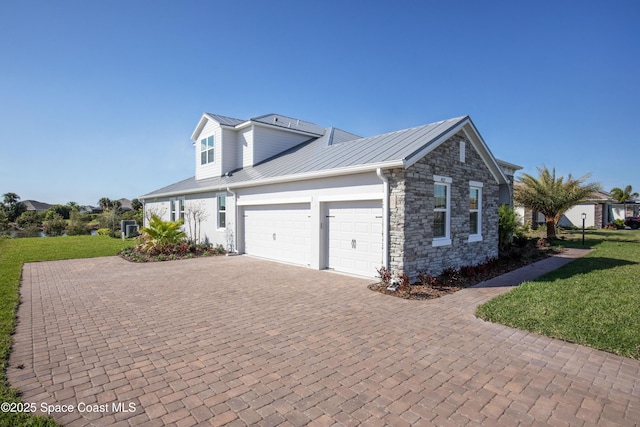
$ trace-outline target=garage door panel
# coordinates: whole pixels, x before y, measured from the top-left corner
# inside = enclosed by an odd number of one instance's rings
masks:
[[[352,201],[350,202],[342,202],[328,203],[326,209],[327,231],[326,235],[327,243],[327,267],[339,271],[367,276],[374,276],[376,268],[382,265],[382,201]]]
[[[244,211],[245,231],[245,253],[275,260],[306,265],[310,263],[311,240],[310,235],[310,213],[308,204],[298,204],[294,205],[282,205],[256,206],[246,207]]]

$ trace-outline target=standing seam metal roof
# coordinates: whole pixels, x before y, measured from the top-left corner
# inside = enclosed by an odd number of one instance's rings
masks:
[[[252,167],[245,168],[232,172],[230,176],[225,176],[199,180],[192,177],[142,196],[143,199],[158,195],[165,195],[225,188],[229,186],[240,187],[243,183],[247,185],[254,184],[256,180],[260,180],[354,167],[403,161],[407,161],[430,146],[439,142],[441,137],[467,119],[467,115],[421,126],[370,137],[354,139],[355,135],[335,128],[322,129],[322,136],[313,138],[260,163]],[[251,120],[271,120],[274,114]],[[237,119],[224,118],[224,116],[215,116],[230,123]],[[314,127],[305,124],[306,130]]]

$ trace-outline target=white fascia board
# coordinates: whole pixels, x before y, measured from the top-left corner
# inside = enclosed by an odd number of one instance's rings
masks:
[[[194,145],[195,144],[206,124],[206,121],[209,120],[216,122],[220,127],[233,128],[231,129],[235,128],[233,126],[225,125],[220,123],[208,114],[204,113],[201,118],[192,134],[190,139],[194,141]]]
[[[238,199],[237,206],[256,206],[271,205],[294,204],[309,204],[312,202],[312,198],[309,196],[307,197],[294,197],[290,198],[268,199],[253,199],[245,200],[241,197]]]
[[[486,144],[471,121],[467,123],[473,132],[473,135],[469,135],[467,128],[463,127],[463,131],[466,137],[467,137],[489,169],[498,184],[507,184],[509,181],[504,174],[502,169]],[[482,145],[479,147],[476,140]]]
[[[363,165],[303,173],[248,181],[240,182],[234,184],[222,183],[218,186],[204,187],[181,191],[176,191],[139,197],[142,200],[147,200],[155,198],[161,198],[179,195],[193,194],[231,189],[238,189],[265,185],[307,180],[329,177],[349,175],[367,172],[375,172],[378,168],[385,169],[403,167],[403,161],[394,161],[375,163]]]
[[[197,140],[198,137],[205,125],[206,121],[212,119],[205,113],[204,113],[198,123],[191,136],[191,140]]]
[[[280,126],[278,126],[271,124],[259,122],[251,122],[254,126],[259,127],[264,127],[266,128],[280,130],[289,132],[303,135],[318,138],[322,136],[322,135],[315,133],[308,132],[302,131],[296,129]],[[238,126],[246,125],[244,123]]]
[[[502,184],[509,183],[502,170],[468,115],[461,122],[442,135],[435,141],[413,156],[411,160],[404,162],[404,167],[408,168],[417,162],[425,156],[461,130],[463,131],[466,137],[479,154],[489,169],[497,183]],[[467,124],[473,133],[471,136],[467,130]]]
[[[423,149],[414,155],[411,160],[404,160],[404,166],[406,170],[408,168],[417,162],[429,153],[434,150],[447,140],[454,135],[459,132],[469,120],[468,116],[459,123],[444,134],[439,137],[434,143],[428,145]]]
[[[276,177],[237,183],[229,185],[230,188],[242,188],[296,181],[300,181],[314,179],[337,176],[349,175],[366,172],[375,172],[377,168],[386,169],[404,166],[402,161],[390,161],[370,164],[318,171],[289,175],[285,175]]]

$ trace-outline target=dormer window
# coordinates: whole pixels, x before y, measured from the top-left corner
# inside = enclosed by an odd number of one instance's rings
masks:
[[[201,140],[201,144],[200,148],[201,154],[201,164],[203,165],[209,163],[214,163],[214,136],[210,136]]]

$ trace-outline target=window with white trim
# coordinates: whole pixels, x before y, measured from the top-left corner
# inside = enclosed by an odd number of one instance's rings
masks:
[[[200,141],[201,165],[215,162],[214,161],[214,136],[210,136],[205,138]]]
[[[434,198],[433,235],[433,246],[451,245],[450,233],[451,199],[450,191],[452,182],[451,178],[446,177],[434,176]]]
[[[170,199],[170,221],[176,221],[180,219],[184,219],[185,209],[185,201],[183,197],[179,199]]]
[[[469,241],[478,241],[482,240],[482,183],[476,182],[470,182],[469,195]]]
[[[222,193],[217,195],[217,228],[221,229],[226,227],[226,194]]]

